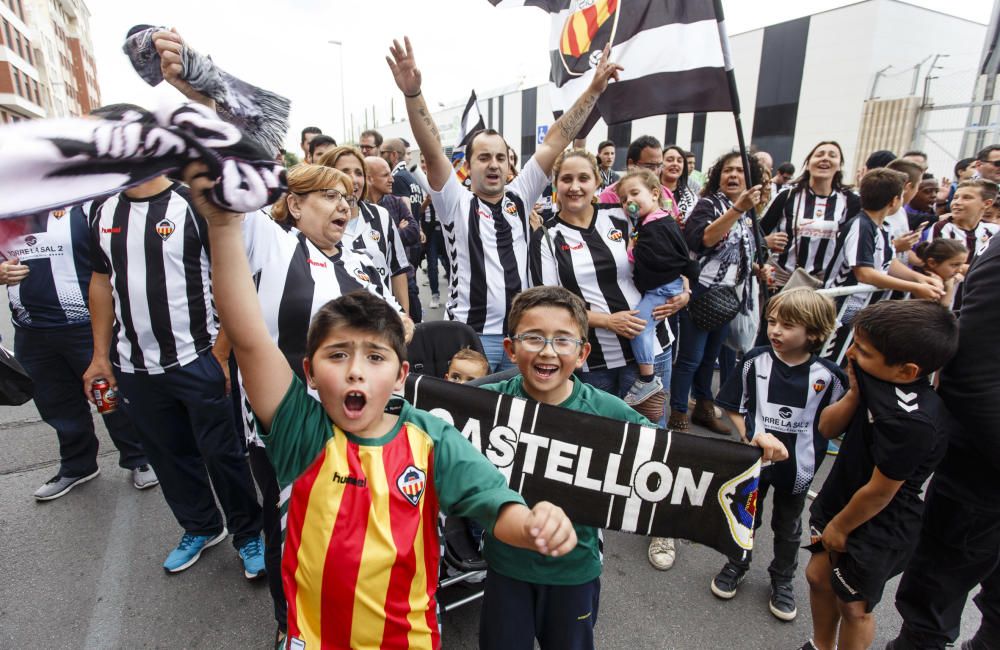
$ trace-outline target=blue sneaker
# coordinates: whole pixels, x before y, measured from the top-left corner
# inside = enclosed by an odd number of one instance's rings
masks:
[[[243,562],[245,577],[249,580],[260,578],[266,574],[264,558],[264,545],[259,535],[249,539],[238,549],[238,553]]]
[[[185,533],[177,547],[169,554],[163,565],[164,570],[170,573],[177,573],[185,570],[197,562],[204,550],[221,542],[228,536],[228,531],[224,528],[217,536],[204,536]]]

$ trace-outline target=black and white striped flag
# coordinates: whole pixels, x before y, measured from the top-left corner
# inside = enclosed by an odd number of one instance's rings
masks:
[[[463,112],[459,128],[459,142],[454,148],[451,155],[452,164],[461,183],[466,186],[470,186],[467,162],[465,160],[465,151],[473,135],[479,131],[485,129],[485,123],[479,109],[474,89]]]
[[[551,105],[557,113],[568,110],[592,80],[593,70],[607,44],[612,43],[611,60],[624,68],[617,83],[612,83],[598,101],[598,109],[607,124],[619,123],[647,116],[674,113],[725,111],[735,110],[726,73],[731,65],[720,0],[489,0],[495,6],[533,6],[548,12],[551,17],[550,51],[551,61]]]

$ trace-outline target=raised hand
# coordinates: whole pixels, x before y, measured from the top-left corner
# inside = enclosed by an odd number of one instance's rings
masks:
[[[611,79],[618,81],[620,71],[624,70],[623,67],[610,61],[611,43],[609,42],[604,49],[601,58],[596,67],[594,77],[590,86],[592,90],[599,94],[603,93]]]
[[[161,61],[161,71],[165,80],[181,92],[185,97],[214,109],[214,101],[193,88],[182,76],[183,71],[182,54],[184,46],[184,40],[174,29],[167,31],[159,31],[153,34],[153,42]]]
[[[404,37],[403,46],[395,38],[390,49],[390,55],[386,59],[392,73],[397,86],[405,95],[412,96],[418,95],[421,91],[422,78],[421,73],[416,65],[412,47],[408,37]]]

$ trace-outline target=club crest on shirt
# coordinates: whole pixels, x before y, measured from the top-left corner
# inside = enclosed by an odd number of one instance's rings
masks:
[[[610,241],[617,242],[622,241],[624,237],[623,232],[619,229],[613,228],[607,232],[607,237]]]
[[[173,234],[176,228],[174,223],[168,219],[164,219],[156,224],[155,229],[157,234],[165,241]]]
[[[509,198],[505,196],[502,206],[503,211],[510,216],[517,216],[517,207],[515,203]]]
[[[820,393],[826,386],[825,380],[821,379],[817,379],[815,383],[813,384],[813,388],[816,393]]]
[[[364,282],[369,283],[371,282],[370,276],[363,270],[359,268],[354,271],[357,278]]]
[[[379,242],[381,238],[381,234],[376,230],[373,229],[369,231],[369,237],[372,241],[377,242]]]
[[[63,209],[59,209],[57,210],[53,210],[51,213],[52,216],[57,219],[60,219],[65,216],[67,210]]]
[[[396,483],[398,488],[405,498],[413,505],[417,505],[424,491],[426,475],[425,472],[410,464],[400,475],[397,479]]]

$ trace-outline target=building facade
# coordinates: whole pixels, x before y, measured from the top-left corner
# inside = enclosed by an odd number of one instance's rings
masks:
[[[953,126],[956,114],[924,109],[930,106],[970,101],[975,86],[986,25],[894,0],[863,0],[843,7],[733,35],[730,40],[742,110],[743,129],[747,142],[771,153],[776,165],[789,160],[798,169],[811,148],[822,139],[840,142],[846,154],[845,176],[851,180],[868,147],[901,149],[918,147],[928,152],[930,172],[951,177],[954,161],[960,158],[962,131],[964,113]],[[616,167],[624,167],[627,144],[638,135],[651,134],[666,144],[675,143],[695,153],[700,168],[706,168],[717,156],[735,147],[737,139],[732,115],[727,113],[659,115],[610,126],[600,120],[587,137],[587,147],[593,151],[604,138],[614,140],[618,147]],[[500,131],[524,161],[533,151],[553,120],[547,84],[492,96],[479,95],[479,105],[487,125]],[[884,125],[869,103],[898,98],[910,110],[901,136],[897,124]],[[460,105],[435,113],[445,145],[452,145],[465,101]],[[378,126],[384,134],[409,138],[406,122]]]
[[[3,43],[0,47],[0,121],[10,122],[41,117],[65,117],[85,114],[100,105],[100,96],[89,26],[90,13],[82,0],[0,0],[0,15]]]

